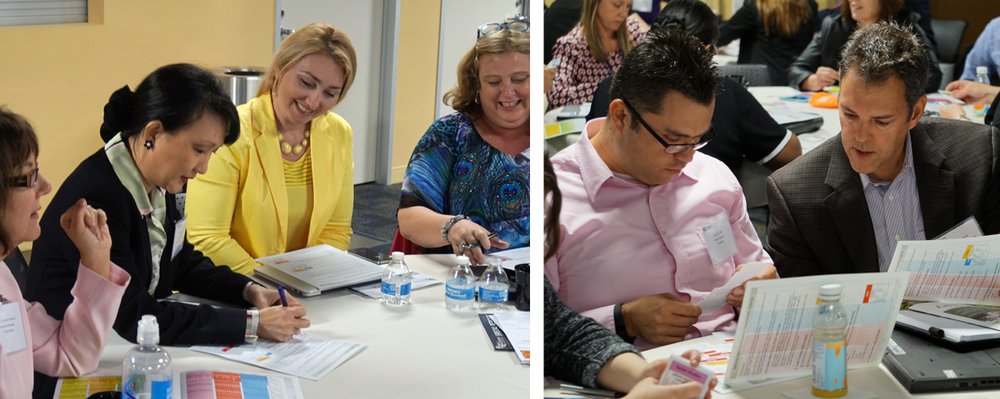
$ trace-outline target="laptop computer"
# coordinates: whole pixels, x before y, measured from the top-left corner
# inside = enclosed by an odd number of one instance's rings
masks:
[[[254,276],[281,285],[299,295],[304,297],[315,296],[325,291],[351,286],[380,279],[384,268],[364,258],[327,245],[320,245],[290,252],[256,259],[261,265],[254,270]]]
[[[805,133],[815,131],[822,127],[824,121],[822,116],[814,113],[798,111],[782,108],[767,110],[769,115],[781,126],[791,131],[795,134]]]
[[[936,345],[924,339],[899,330],[895,330],[882,362],[903,387],[912,393],[946,392],[1000,388],[1000,348],[989,349],[964,353],[960,353]]]

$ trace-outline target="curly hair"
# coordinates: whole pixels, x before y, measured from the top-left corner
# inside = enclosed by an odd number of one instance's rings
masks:
[[[260,96],[271,92],[279,79],[279,72],[283,74],[287,67],[296,63],[305,57],[314,54],[325,54],[344,69],[345,77],[344,86],[337,100],[338,105],[345,98],[354,80],[356,73],[357,59],[356,52],[350,39],[345,32],[325,23],[311,23],[297,30],[282,42],[270,66],[266,72],[256,95]]]
[[[0,219],[4,216],[8,200],[12,190],[11,180],[21,174],[22,165],[32,155],[38,156],[39,148],[38,140],[33,128],[25,118],[11,111],[4,107],[0,106]],[[19,243],[12,242],[9,235],[4,226],[0,226],[0,255],[5,255],[12,251]]]
[[[461,59],[457,68],[458,83],[443,96],[443,102],[458,111],[469,116],[474,119],[482,115],[482,107],[478,101],[479,85],[479,57],[488,54],[501,54],[509,52],[516,52],[528,55],[530,51],[530,41],[528,32],[515,32],[507,30],[502,30],[494,34],[481,37],[477,42]]]

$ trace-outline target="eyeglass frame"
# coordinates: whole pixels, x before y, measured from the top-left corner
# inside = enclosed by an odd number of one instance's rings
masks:
[[[30,173],[23,175],[13,177],[8,180],[8,183],[13,187],[27,188],[30,189],[35,187],[38,183],[39,179],[39,175],[40,169],[36,167]]]
[[[502,22],[493,22],[485,23],[477,27],[477,40],[485,36],[490,36],[504,30],[508,30],[514,32],[528,32],[530,29],[530,25],[528,21],[525,20],[509,19]],[[498,26],[496,31],[488,33],[484,33],[484,28],[492,25]],[[516,30],[510,29],[511,24],[524,24],[524,30]]]
[[[712,126],[708,131],[699,136],[699,142],[692,144],[671,144],[657,134],[653,128],[641,117],[636,109],[625,98],[621,98],[627,108],[636,118],[652,137],[664,147],[663,152],[670,154],[679,154],[690,148],[695,151],[705,147],[715,137],[716,132]]]

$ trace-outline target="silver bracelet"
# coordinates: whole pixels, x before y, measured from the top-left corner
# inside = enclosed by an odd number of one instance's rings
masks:
[[[448,233],[452,226],[458,222],[462,220],[468,219],[467,217],[461,214],[457,214],[459,215],[454,216],[441,227],[440,232],[442,237],[445,241],[451,243],[448,239]]]

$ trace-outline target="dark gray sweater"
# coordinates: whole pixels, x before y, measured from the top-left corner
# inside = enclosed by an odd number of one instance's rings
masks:
[[[630,352],[639,353],[634,346],[625,342],[615,334],[588,317],[580,315],[564,304],[546,277],[545,281],[544,312],[544,375],[590,387],[596,387],[596,377],[601,368],[610,360],[621,353]]]

